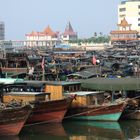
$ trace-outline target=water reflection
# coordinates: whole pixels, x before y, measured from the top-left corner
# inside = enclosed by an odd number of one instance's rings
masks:
[[[68,122],[70,123],[66,122],[64,126],[66,131],[69,136],[70,140],[77,140],[75,139],[82,140],[86,140],[97,139],[98,137],[98,140],[115,139],[124,139],[124,135],[122,131],[119,123],[115,122],[96,122],[92,121],[86,122],[81,122],[75,121],[77,122]]]
[[[134,138],[139,137],[140,140],[140,121],[122,121],[120,122],[119,122],[121,126],[121,127],[126,139],[136,139]]]
[[[140,136],[140,121],[122,121],[118,123],[119,122],[107,122],[83,121],[68,121],[61,124],[44,124],[31,126],[25,127],[22,131],[19,136],[7,137],[0,137],[0,140],[98,140],[126,140],[133,139],[139,136]]]
[[[18,136],[0,136],[0,140],[20,140]]]
[[[69,140],[69,139],[66,133],[62,124],[60,123],[56,123],[52,124],[46,124],[36,125],[24,127],[24,128],[20,135],[20,140]]]

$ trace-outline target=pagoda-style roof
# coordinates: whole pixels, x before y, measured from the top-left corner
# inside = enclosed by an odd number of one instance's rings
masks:
[[[69,22],[66,27],[65,30],[65,32],[61,35],[75,35],[76,37],[77,33],[75,32],[74,31],[70,22]]]
[[[28,36],[43,36],[47,35],[48,36],[53,36],[58,34],[52,30],[50,26],[49,26],[45,28],[43,32],[39,32],[33,31],[30,33],[25,35]]]
[[[33,36],[38,36],[38,32],[34,31],[33,30],[30,34],[26,34],[26,35]]]
[[[56,33],[56,32],[53,31],[49,25],[46,29],[45,27],[45,30],[43,32],[44,34],[52,36],[57,34]]]
[[[118,30],[114,30],[110,32],[111,36],[111,41],[127,41],[134,40],[138,40],[137,36],[138,32],[135,30],[131,30],[131,24],[128,24],[128,23],[124,17],[123,21],[122,19],[120,24],[118,24],[119,28]]]
[[[118,24],[118,26],[125,27],[130,27],[131,25],[132,24],[128,24],[128,23],[124,17],[123,21],[122,19],[120,24]]]

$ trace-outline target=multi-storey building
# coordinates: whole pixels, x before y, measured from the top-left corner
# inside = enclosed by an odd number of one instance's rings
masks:
[[[58,32],[54,32],[50,27],[49,25],[44,31],[40,32],[32,31],[31,33],[27,34],[26,35],[26,46],[29,47],[51,47],[59,43],[60,42],[58,34]]]
[[[0,22],[0,40],[5,40],[5,26],[4,22]]]
[[[77,38],[77,33],[75,32],[74,31],[70,22],[69,22],[66,27],[64,33],[61,34],[61,41],[64,43],[68,43],[70,41],[76,40]]]
[[[128,23],[132,24],[131,28],[133,29],[131,30],[137,30],[140,34],[140,0],[124,0],[126,1],[122,1],[120,5],[119,3],[118,10],[118,23],[120,23],[122,19],[126,18],[125,19],[129,22]]]
[[[133,26],[127,22],[125,18],[122,20],[121,21],[118,25],[118,30],[115,30],[111,31],[110,35],[111,33],[111,42],[112,44],[116,43],[114,44],[118,43],[121,44],[119,43],[123,44],[127,43],[129,41],[137,41],[138,39],[138,32],[135,30],[131,30],[131,26]]]

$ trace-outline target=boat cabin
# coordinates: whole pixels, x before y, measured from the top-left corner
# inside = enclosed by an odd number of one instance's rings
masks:
[[[48,93],[32,92],[9,92],[11,93],[7,93],[3,95],[3,101],[4,103],[8,103],[13,100],[26,102],[37,101],[45,101],[50,100],[50,94]]]
[[[62,98],[65,94],[66,93],[72,92],[81,91],[81,83],[79,82],[72,82],[58,81],[49,81],[51,82],[47,82],[45,86],[45,92],[50,93],[52,94],[50,96],[51,100],[62,99]]]
[[[45,97],[45,100],[57,100],[62,99],[65,95],[65,93],[80,91],[81,91],[81,83],[79,82],[70,82],[50,81],[20,81],[13,84],[8,84],[4,86],[2,90],[3,90],[3,100],[6,102],[10,100],[11,100],[11,97],[9,96],[13,96],[12,99],[17,99],[21,98],[19,99],[26,101],[32,100],[34,99],[35,101],[39,100],[43,100]],[[30,96],[30,100],[29,98]]]
[[[42,90],[43,83],[42,85],[41,83],[37,85],[36,84],[34,85],[33,83],[31,84],[19,82],[20,83],[8,84],[3,85],[2,90],[2,101],[5,103],[7,103],[13,100],[21,101],[25,102],[34,101],[43,101],[50,100],[50,93],[44,93]]]
[[[103,91],[79,91],[81,92],[77,92],[67,93],[70,94],[75,94],[77,95],[76,98],[77,99],[72,102],[72,107],[78,107],[94,105],[100,105],[108,103],[112,102],[111,101],[111,94]]]

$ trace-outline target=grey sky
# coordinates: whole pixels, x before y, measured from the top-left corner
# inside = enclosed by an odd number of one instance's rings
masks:
[[[17,40],[24,39],[26,33],[30,33],[33,30],[38,31],[42,31],[46,26],[50,25],[54,31],[59,31],[63,32],[68,21],[70,21],[75,31],[78,32],[79,37],[87,37],[91,36],[96,32],[103,32],[104,34],[108,34],[112,29],[116,28],[117,18],[117,7],[121,0],[0,0],[0,6],[1,4],[0,13],[0,21],[4,21],[6,25],[6,39],[12,39]]]

